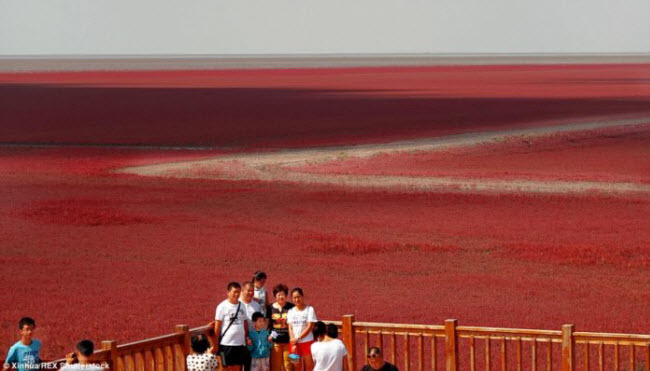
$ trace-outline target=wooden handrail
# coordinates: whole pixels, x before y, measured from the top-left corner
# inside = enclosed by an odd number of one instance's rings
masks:
[[[527,329],[511,328],[502,328],[484,327],[462,326],[458,326],[456,330],[460,333],[473,334],[507,334],[520,335],[524,334],[533,336],[534,335],[539,335],[549,337],[556,337],[561,338],[562,334],[562,331],[548,330]]]
[[[437,325],[430,325],[408,324],[399,324],[387,323],[365,322],[355,322],[355,326],[360,327],[378,327],[384,329],[403,329],[424,330],[428,330],[439,331],[444,334],[445,326]]]
[[[573,335],[577,338],[598,340],[603,339],[611,340],[646,341],[650,341],[650,335],[638,334],[607,333],[583,332],[574,332]]]
[[[646,370],[650,370],[650,334],[637,334],[582,332],[575,332],[573,325],[564,325],[561,331],[551,330],[466,326],[459,326],[456,320],[447,320],[444,325],[399,324],[355,321],[354,315],[345,315],[342,321],[325,321],[338,325],[342,333],[341,337],[348,350],[348,367],[352,371],[361,367],[357,360],[363,351],[367,351],[373,338],[374,344],[384,348],[387,359],[398,362],[402,371],[430,369],[435,371],[444,365],[444,369],[451,371],[459,370],[465,362],[469,362],[467,369],[483,369],[487,365],[497,365],[504,369],[521,369],[524,362],[530,362],[530,369],[542,369],[559,366],[564,371],[580,369],[589,364],[590,345],[595,349],[598,363],[625,362],[628,367],[644,364]],[[190,351],[189,340],[192,336],[209,331],[207,325],[190,329],[185,325],[177,325],[173,333],[119,345],[114,341],[104,341],[92,357],[97,362],[106,362],[116,371],[131,369],[137,371],[152,370],[185,371],[185,359]],[[631,347],[641,351],[644,356],[637,359],[634,351],[618,350]],[[527,361],[522,356],[524,346],[531,350]],[[614,352],[605,351],[605,346],[614,346]],[[485,349],[481,358],[476,353],[477,349]],[[444,352],[437,346],[442,343],[444,337]],[[415,347],[417,354],[411,355],[411,346]],[[429,355],[425,357],[425,349],[430,349]],[[544,362],[544,367],[540,367],[537,362]],[[628,360],[620,360],[628,354]],[[551,345],[560,343],[560,347]],[[493,357],[495,348],[497,357]],[[65,362],[61,359],[53,362]]]

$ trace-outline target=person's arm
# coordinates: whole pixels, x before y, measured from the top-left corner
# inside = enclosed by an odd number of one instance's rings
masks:
[[[301,333],[298,338],[298,340],[299,340],[305,337],[310,333],[311,333],[314,327],[315,323],[316,322],[308,322],[307,328],[301,332]]]
[[[244,327],[246,343],[248,346],[252,345],[252,341],[250,337],[249,336],[250,332],[249,331],[249,324],[248,320],[245,315],[244,318]]]
[[[12,346],[9,350],[2,369],[7,370],[12,369],[13,365],[13,363],[17,362],[16,357],[15,348]]]
[[[37,367],[40,368],[44,363],[41,357],[42,342],[40,340],[34,339],[32,341],[37,343],[37,360],[36,358],[37,363]]]
[[[345,355],[342,360],[343,364],[343,369],[344,371],[348,371],[348,368],[347,355]]]
[[[215,335],[215,339],[212,352],[213,354],[217,354],[219,351],[219,338],[221,331],[221,327],[223,322],[219,320],[215,320],[214,331]]]
[[[293,327],[289,320],[289,316],[288,315],[287,322],[289,335],[291,344],[296,344],[298,340],[295,336],[293,331]]]
[[[208,324],[208,326],[207,337],[210,344],[210,346],[212,349],[215,345],[215,327],[216,323],[217,322],[213,321]]]
[[[314,310],[312,306],[309,306],[307,315],[308,317],[307,319],[308,323],[307,328],[300,333],[302,334],[299,334],[299,339],[300,339],[306,336],[310,333],[312,332],[314,326],[317,321],[317,318]]]
[[[76,353],[72,352],[66,355],[66,364],[72,364],[77,363]]]

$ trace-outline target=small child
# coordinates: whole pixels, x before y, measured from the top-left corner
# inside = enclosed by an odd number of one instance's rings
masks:
[[[259,312],[255,312],[252,316],[252,321],[254,326],[254,330],[249,332],[249,336],[252,342],[251,351],[252,362],[251,365],[251,371],[269,371],[270,366],[269,359],[271,346],[273,338],[266,328],[266,321],[264,315]]]
[[[265,285],[267,280],[267,276],[265,272],[261,271],[255,272],[252,280],[254,287],[254,294],[253,299],[259,304],[263,311],[266,311],[268,305],[270,305],[270,301],[267,293]]]
[[[34,330],[36,325],[34,319],[28,317],[24,317],[20,319],[18,326],[19,330],[20,340],[11,347],[7,353],[4,368],[8,369],[13,366],[19,371],[28,370],[34,370],[38,368],[40,364],[40,350],[42,345],[40,341],[32,338]]]
[[[216,371],[218,368],[218,363],[215,355],[208,351],[210,344],[209,340],[205,335],[199,334],[200,335],[193,336],[191,340],[191,347],[193,351],[193,354],[189,354],[186,359],[187,371]]]

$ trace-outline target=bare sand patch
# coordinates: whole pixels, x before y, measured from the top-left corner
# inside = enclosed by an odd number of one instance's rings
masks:
[[[353,157],[364,158],[386,153],[418,151],[434,151],[501,141],[514,137],[537,137],[575,131],[586,131],[618,126],[632,126],[650,122],[650,117],[640,117],[623,119],[594,121],[586,123],[558,125],[498,131],[468,133],[438,137],[386,143],[312,148],[304,149],[285,149],[274,151],[241,153],[225,155],[207,159],[124,168],[117,172],[146,176],[205,179],[240,180],[256,180],[274,182],[292,182],[310,184],[323,184],[346,187],[392,190],[480,192],[512,193],[516,192],[533,193],[582,193],[586,192],[623,193],[650,193],[650,185],[640,183],[584,181],[466,179],[445,177],[427,177],[320,174],[303,173],[292,170],[293,167]]]

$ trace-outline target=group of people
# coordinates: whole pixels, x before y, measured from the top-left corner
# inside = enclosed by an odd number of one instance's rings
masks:
[[[242,367],[246,370],[265,371],[272,370],[293,370],[294,365],[299,369],[316,370],[343,369],[343,360],[347,353],[343,344],[332,331],[322,322],[318,321],[314,308],[306,303],[303,290],[299,288],[289,289],[285,284],[278,284],[273,288],[272,297],[276,299],[271,304],[271,296],[266,289],[267,275],[263,272],[256,272],[251,281],[242,283],[232,282],[227,285],[226,299],[216,307],[215,321],[209,324],[213,339],[210,354],[220,356],[222,364],[227,370],[238,370]],[[189,355],[187,361],[189,371],[211,370],[204,365],[215,363],[205,355]],[[327,362],[339,364],[340,368],[323,368]],[[320,345],[312,349],[314,341],[319,341]],[[197,336],[197,342],[202,341],[204,347],[206,341]],[[315,366],[315,358],[320,366]],[[291,302],[287,301],[290,294]]]
[[[18,333],[20,340],[9,348],[3,367],[6,370],[13,369],[21,371],[25,371],[56,368],[59,365],[42,363],[40,353],[42,345],[41,341],[33,337],[36,326],[35,320],[30,317],[24,317],[19,320],[18,327]],[[100,364],[92,363],[90,358],[94,352],[94,343],[89,340],[81,340],[77,345],[75,351],[70,353],[66,357],[66,364],[59,368],[60,371],[85,370],[86,371],[102,371],[107,368],[107,364]]]
[[[217,306],[214,322],[209,323],[210,336],[198,335],[192,339],[193,354],[187,355],[187,371],[214,371],[217,366],[217,357],[221,358],[222,366],[229,371],[249,370],[258,371],[290,371],[297,370],[318,371],[339,371],[348,370],[347,351],[343,342],[338,339],[338,327],[333,324],[327,325],[318,319],[314,308],[305,301],[304,291],[299,286],[290,290],[284,283],[273,286],[272,295],[266,289],[267,274],[259,270],[253,276],[252,280],[244,283],[232,282],[227,285],[226,299]],[[381,350],[375,347],[370,349],[368,356],[368,364],[364,366],[363,371],[379,370],[384,371],[397,371],[396,367],[384,361]]]
[[[284,284],[276,284],[270,294],[266,288],[267,274],[258,270],[252,280],[245,283],[231,282],[227,285],[226,299],[217,306],[214,321],[210,323],[207,336],[202,334],[191,338],[192,353],[186,357],[187,371],[213,371],[218,369],[218,357],[224,370],[283,371],[339,371],[348,370],[347,351],[343,342],[339,340],[337,326],[319,321],[313,307],[307,304],[303,290],[297,286],[291,290]],[[23,317],[18,324],[20,340],[9,349],[4,367],[25,371],[41,368],[40,354],[41,342],[33,337],[36,324],[31,317]],[[66,364],[60,370],[67,371],[82,369],[88,371],[102,371],[107,365],[90,363],[90,358],[95,350],[91,340],[82,340],[77,345],[76,350],[66,356]],[[397,371],[396,367],[383,360],[381,349],[372,347],[367,355],[368,363],[361,371]]]

